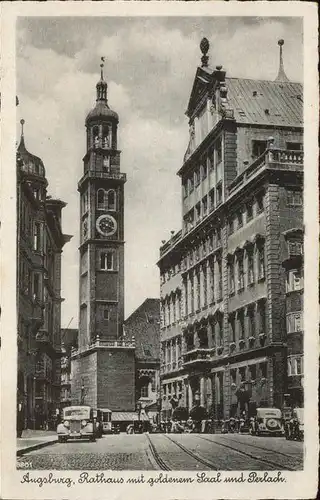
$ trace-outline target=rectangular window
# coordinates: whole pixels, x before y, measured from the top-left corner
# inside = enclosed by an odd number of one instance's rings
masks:
[[[40,251],[41,249],[41,224],[40,222],[36,222],[34,223],[33,242],[33,249],[36,251]]]
[[[302,255],[302,243],[299,241],[288,241],[288,250],[289,256],[295,256]]]
[[[244,272],[243,259],[243,255],[241,254],[242,255],[238,255],[238,291],[240,291],[244,289]]]
[[[200,181],[200,173],[198,168],[196,171],[195,169],[194,176],[194,184],[196,188],[199,185]]]
[[[263,194],[259,194],[256,198],[256,204],[257,214],[259,214],[263,212],[264,210],[264,196]]]
[[[287,333],[292,333],[299,332],[303,330],[303,313],[301,311],[297,312],[287,313]]]
[[[189,194],[193,191],[194,187],[194,181],[193,176],[189,178],[188,181],[188,187],[189,185],[188,190]]]
[[[243,311],[240,311],[238,315],[239,331],[239,339],[244,339],[245,335],[244,320],[244,315]]]
[[[212,189],[209,193],[209,207],[210,211],[214,209],[215,203],[215,196],[214,189]]]
[[[299,142],[287,142],[286,144],[286,148],[287,150],[296,151],[302,151],[303,149],[303,143]]]
[[[222,182],[220,182],[216,187],[216,194],[217,206],[221,204],[222,202]]]
[[[110,310],[108,308],[104,308],[103,312],[103,316],[104,320],[105,320],[109,321],[110,317]]]
[[[140,393],[140,397],[148,397],[148,385],[143,385],[141,388]]]
[[[259,157],[266,151],[267,147],[267,141],[263,140],[253,140],[252,143],[252,156],[253,158],[257,158]]]
[[[205,216],[207,215],[208,206],[207,197],[204,197],[202,201],[202,215]]]
[[[33,276],[33,284],[32,288],[33,290],[33,294],[34,298],[39,299],[40,299],[41,295],[40,282],[40,274],[36,273],[34,273]]]
[[[300,270],[291,270],[287,272],[286,291],[288,292],[302,290],[304,285],[303,284],[303,280],[302,271]]]
[[[264,279],[265,277],[265,257],[264,246],[260,246],[258,249],[258,279]]]
[[[199,202],[195,207],[195,219],[197,223],[201,218],[201,205]]]
[[[302,206],[303,204],[303,194],[301,190],[287,190],[287,205],[292,206]]]
[[[230,327],[230,336],[231,342],[235,342],[236,340],[235,323],[235,318],[233,314],[229,321]]]
[[[304,372],[303,367],[303,355],[293,355],[288,357],[288,376],[292,376],[303,375]]]
[[[182,185],[183,192],[183,196],[185,199],[188,195],[188,182],[186,181],[184,181]]]
[[[264,301],[259,303],[259,333],[266,333],[266,305]]]
[[[253,206],[252,202],[248,202],[246,205],[246,222],[249,222],[253,217]]]
[[[221,137],[215,142],[214,146],[215,152],[215,164],[216,166],[222,162],[222,139]]]
[[[253,284],[255,280],[254,277],[254,263],[253,254],[252,250],[247,252],[248,273],[248,283],[249,285]]]
[[[216,239],[215,244],[216,242],[216,247],[222,246],[221,245],[221,230],[222,229],[218,228],[216,230]]]
[[[235,290],[235,284],[234,267],[234,263],[233,261],[229,263],[229,294],[234,294]]]
[[[243,217],[242,210],[239,210],[238,214],[237,215],[237,225],[238,229],[242,227],[243,223]]]
[[[150,344],[143,344],[143,348],[144,356],[148,357],[152,357],[152,349]]]
[[[214,169],[214,152],[212,151],[210,152],[209,153],[208,158],[208,162],[209,172],[213,171]]]
[[[101,252],[100,257],[100,269],[109,271],[114,270],[114,256],[113,252]]]
[[[206,179],[207,175],[207,167],[206,160],[203,160],[203,162],[200,167],[200,171],[201,181]]]
[[[248,311],[248,327],[249,337],[255,337],[256,331],[255,325],[256,327],[255,318],[255,309],[253,306],[249,306]]]

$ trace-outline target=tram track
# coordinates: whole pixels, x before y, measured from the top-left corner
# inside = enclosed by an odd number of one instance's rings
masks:
[[[163,470],[170,471],[171,469],[166,463],[160,456],[153,443],[149,435],[150,434],[146,434],[149,444],[149,448],[153,458],[158,466],[159,466],[161,470]]]
[[[180,449],[193,458],[203,465],[210,468],[212,470],[218,470],[217,466],[212,462],[201,457],[197,454],[193,452],[180,443],[177,442],[173,439],[167,435],[165,435],[168,440],[172,442],[180,448]]]
[[[260,457],[258,457],[253,454],[249,452],[246,452],[242,450],[236,449],[229,444],[224,443],[201,436],[197,435],[198,439],[200,439],[225,448],[231,450],[235,453],[248,457],[256,461],[272,467],[274,469],[283,469],[283,465],[278,462]],[[296,471],[297,469],[298,468],[292,467],[291,467],[287,465],[286,470],[292,471]],[[265,451],[269,451],[270,453],[270,450],[265,449]]]
[[[187,455],[200,464],[204,466],[210,470],[218,470],[218,467],[211,461],[205,459],[184,446],[180,443],[177,442],[166,434],[161,435],[175,445]],[[163,459],[152,441],[149,434],[147,434],[147,438],[149,442],[149,448],[153,457],[153,458],[161,470],[165,470],[167,471],[172,470],[168,463]]]
[[[238,444],[261,450],[268,453],[274,453],[278,455],[282,456],[286,458],[292,459],[292,455],[277,450],[273,450],[269,448],[267,448],[254,444],[241,441],[238,441],[229,439],[225,436],[221,437],[220,435],[220,439],[222,439],[227,442],[230,443],[236,442]]]

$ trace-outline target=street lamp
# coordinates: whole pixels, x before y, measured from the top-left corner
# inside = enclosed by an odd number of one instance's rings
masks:
[[[82,378],[81,393],[80,404],[82,405],[84,404],[85,396],[85,388],[83,379]]]

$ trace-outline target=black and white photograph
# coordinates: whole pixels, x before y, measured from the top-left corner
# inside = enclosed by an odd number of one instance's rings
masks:
[[[128,15],[103,13],[75,15],[34,10],[15,18],[13,52],[15,84],[11,90],[11,122],[13,159],[10,166],[14,189],[10,214],[1,203],[1,228],[5,230],[11,215],[15,240],[1,262],[12,262],[16,300],[9,329],[15,351],[11,360],[2,353],[2,383],[8,370],[12,373],[10,428],[14,433],[10,447],[21,498],[63,498],[87,496],[90,488],[111,486],[113,498],[128,498],[128,489],[116,490],[123,482],[139,488],[139,498],[202,498],[225,483],[237,498],[266,498],[270,487],[279,488],[279,498],[290,498],[290,477],[305,478],[307,460],[315,487],[317,452],[306,444],[308,432],[317,432],[316,404],[317,392],[308,387],[308,367],[316,380],[318,337],[318,225],[317,157],[310,153],[316,133],[310,125],[306,133],[306,65],[317,66],[306,58],[306,20],[302,14],[291,15],[287,4],[286,15],[247,15],[198,15],[171,14],[168,8],[156,16],[132,9]],[[1,288],[2,315],[8,324],[6,285]],[[1,174],[3,184],[9,166],[2,161]],[[9,108],[4,89],[1,113]],[[2,349],[7,334],[1,324]],[[260,491],[243,493],[251,484]],[[314,254],[310,249],[314,224]],[[104,498],[102,489],[93,498]]]

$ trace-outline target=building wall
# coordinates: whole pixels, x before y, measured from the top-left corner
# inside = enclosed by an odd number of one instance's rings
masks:
[[[97,367],[98,365],[97,352],[93,352],[83,357],[78,357],[78,359],[72,359],[71,368],[71,398],[72,404],[86,404],[95,407],[97,406]]]
[[[289,353],[302,352],[302,333],[287,334],[286,314],[301,307],[301,294],[286,294],[287,272],[282,263],[288,258],[287,230],[303,227],[303,206],[288,206],[288,190],[303,187],[301,156],[287,159],[288,142],[303,143],[302,130],[297,128],[233,125],[227,119],[215,136],[213,131],[211,141],[205,140],[203,148],[196,151],[192,162],[189,155],[180,173],[182,184],[182,233],[164,244],[160,251],[160,288],[162,312],[161,343],[161,386],[162,406],[166,411],[170,406],[169,400],[175,393],[183,406],[191,408],[196,394],[200,396],[200,401],[215,418],[225,418],[244,410],[252,412],[255,405],[282,407],[288,386],[296,384],[296,377],[287,378],[287,341]],[[214,150],[218,135],[222,136],[222,177],[224,197],[219,204],[217,198],[210,204],[211,188],[216,189],[216,171],[210,172],[209,152]],[[281,150],[284,159],[270,166],[270,170],[264,169],[269,157],[261,158],[257,164],[252,148],[253,141],[269,140],[272,135],[275,148]],[[172,300],[180,289],[182,298],[181,316],[172,320]],[[187,186],[190,179],[196,180],[205,158],[207,162],[207,175],[190,191]],[[207,210],[201,210],[199,218],[195,207],[207,195]],[[186,215],[193,211],[195,216],[192,224],[186,224]],[[240,286],[241,263],[243,262],[243,282]],[[231,285],[232,263],[234,267],[234,286]],[[290,163],[284,168],[281,161]]]
[[[120,349],[113,349],[111,350],[99,350],[97,353],[97,365],[95,369],[97,370],[97,406],[101,408],[109,408],[115,411],[135,411],[135,369],[134,350]]]

